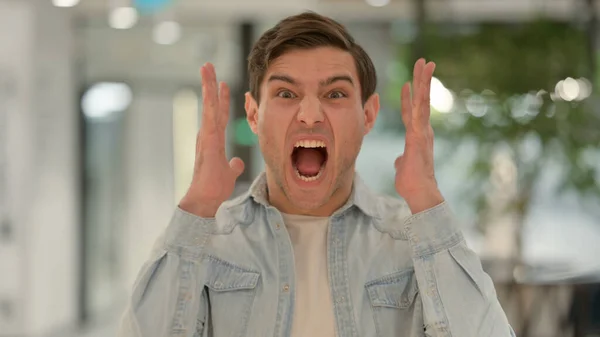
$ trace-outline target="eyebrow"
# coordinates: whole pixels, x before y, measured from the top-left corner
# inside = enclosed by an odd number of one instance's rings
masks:
[[[274,74],[269,77],[268,82],[276,81],[280,81],[288,83],[294,85],[298,84],[297,83],[294,79],[289,76],[285,75]]]
[[[344,81],[349,83],[354,87],[354,82],[350,76],[346,75],[335,75],[319,82],[319,86],[327,86],[339,81]],[[293,85],[297,85],[299,83],[291,77],[287,75],[273,74],[268,78],[268,82],[276,81],[280,81],[288,83]]]
[[[345,81],[354,86],[354,83],[351,77],[346,75],[334,75],[319,83],[321,87],[322,86],[327,86],[339,81]]]

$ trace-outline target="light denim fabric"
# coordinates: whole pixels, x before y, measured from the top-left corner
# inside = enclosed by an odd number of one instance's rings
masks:
[[[491,279],[482,269],[480,260],[466,245],[456,220],[446,203],[412,216],[404,200],[373,194],[357,175],[350,200],[330,218],[327,249],[328,271],[337,335],[341,337],[428,336],[451,337],[508,337],[514,334],[500,305]],[[224,203],[219,209],[214,219],[204,219],[177,209],[163,237],[159,239],[151,256],[140,272],[119,330],[120,337],[185,337],[290,336],[293,317],[296,278],[303,275],[295,275],[293,249],[281,213],[267,202],[266,180],[263,172],[256,180],[246,194]]]

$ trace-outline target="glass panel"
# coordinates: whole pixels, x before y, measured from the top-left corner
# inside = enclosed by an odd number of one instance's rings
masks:
[[[101,84],[93,87],[87,92],[82,101],[85,131],[85,165],[84,238],[85,242],[84,263],[85,300],[84,309],[85,317],[94,318],[110,309],[115,302],[120,278],[118,259],[120,250],[120,239],[123,235],[124,188],[123,177],[123,141],[124,124],[123,111],[130,103],[131,95],[128,88],[118,84]]]

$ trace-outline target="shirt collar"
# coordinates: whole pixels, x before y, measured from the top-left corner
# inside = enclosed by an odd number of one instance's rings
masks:
[[[355,175],[351,195],[346,204],[339,209],[336,214],[342,213],[354,206],[370,217],[380,218],[380,214],[378,206],[378,198],[368,186],[364,182],[356,172]],[[269,206],[267,188],[266,173],[262,172],[252,183],[247,193],[238,200],[238,204],[252,197],[256,202],[265,206]]]

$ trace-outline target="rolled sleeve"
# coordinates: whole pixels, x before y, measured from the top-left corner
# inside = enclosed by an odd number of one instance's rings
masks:
[[[183,254],[190,257],[199,257],[210,236],[211,230],[214,226],[215,222],[215,218],[201,218],[185,211],[177,207],[165,232],[164,247],[165,249],[179,254]]]
[[[411,249],[415,273],[422,300],[426,332],[428,336],[445,337],[457,336],[464,337],[477,337],[481,336],[494,337],[508,337],[514,334],[498,301],[492,280],[483,270],[479,258],[466,244],[456,219],[449,206],[444,202],[437,206],[408,218],[405,223],[405,230]]]
[[[404,226],[406,234],[411,244],[412,250],[415,257],[422,257],[434,254],[438,252],[449,248],[457,244],[463,240],[463,236],[457,224],[454,216],[448,204],[444,202],[434,207],[413,215],[407,219]]]
[[[202,330],[203,326],[197,326],[202,323],[206,313],[205,299],[203,295],[203,287],[206,271],[202,264],[202,256],[210,235],[210,230],[215,220],[200,218],[177,208],[163,235],[157,240],[149,259],[142,267],[134,284],[130,298],[121,322],[117,336],[122,337],[143,337],[190,336]]]

